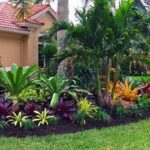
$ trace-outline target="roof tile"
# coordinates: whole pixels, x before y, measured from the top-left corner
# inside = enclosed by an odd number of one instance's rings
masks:
[[[5,28],[13,29],[18,30],[28,31],[28,29],[24,27],[18,26],[20,25],[15,24],[15,22],[19,22],[18,21],[16,17],[16,13],[15,9],[16,10],[14,6],[8,3],[1,3],[0,6],[0,27]],[[29,8],[30,10],[30,16],[25,20],[23,21],[25,21],[36,24],[43,24],[35,19],[31,19],[31,15],[32,16],[36,14],[44,9],[51,6],[47,5],[35,5]]]

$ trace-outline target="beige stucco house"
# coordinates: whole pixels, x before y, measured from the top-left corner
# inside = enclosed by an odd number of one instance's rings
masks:
[[[56,13],[54,11],[50,6],[51,5],[36,5],[31,7],[30,10],[30,15],[25,20],[21,21],[17,20],[16,15],[16,9],[11,4],[5,3],[0,3],[0,52],[1,62],[4,67],[9,67],[14,63],[15,63],[20,66],[27,66],[35,64],[38,64],[39,60],[39,44],[38,46],[39,41],[39,37],[43,35],[52,25],[53,22],[56,21],[57,17]]]

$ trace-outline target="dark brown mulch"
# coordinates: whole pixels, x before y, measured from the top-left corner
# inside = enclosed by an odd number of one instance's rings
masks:
[[[80,131],[82,131],[97,128],[99,129],[109,127],[126,124],[139,121],[140,120],[146,119],[150,118],[150,110],[143,115],[145,117],[128,117],[123,119],[119,119],[115,118],[110,122],[109,123],[100,121],[92,120],[88,120],[85,126],[80,126],[74,123],[69,122],[64,120],[59,123],[60,124],[55,125],[45,126],[37,128],[36,128],[33,130],[27,130],[16,127],[10,126],[9,128],[0,131],[0,136],[9,137],[18,137],[35,136],[42,136],[54,134],[58,134],[73,133]]]

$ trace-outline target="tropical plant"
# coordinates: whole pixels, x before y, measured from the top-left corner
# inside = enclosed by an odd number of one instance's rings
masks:
[[[7,122],[6,122],[2,120],[0,120],[0,130],[3,130],[8,127],[8,126]]]
[[[19,125],[19,127],[22,127],[24,122],[26,122],[26,118],[27,120],[28,116],[23,115],[22,112],[19,112],[18,114],[14,112],[13,111],[12,115],[10,115],[6,117],[8,120],[8,122],[10,122],[15,126]]]
[[[111,116],[106,112],[100,109],[98,109],[94,117],[96,120],[100,120],[104,121],[109,122],[112,120]]]
[[[18,98],[19,100],[24,102],[29,101],[33,101],[40,102],[44,101],[47,95],[46,90],[45,92],[43,88],[37,88],[35,87],[37,86],[33,85],[31,86],[30,86],[22,90],[23,91],[19,94]]]
[[[78,111],[75,117],[76,122],[82,126],[86,124],[86,122],[87,116],[85,114]]]
[[[41,77],[41,81],[45,86],[45,90],[47,90],[52,97],[50,104],[51,107],[55,108],[57,106],[58,102],[59,99],[61,95],[65,93],[65,94],[69,94],[70,95],[74,98],[76,99],[77,97],[77,92],[79,92],[90,93],[85,90],[80,89],[76,84],[76,81],[74,80],[65,79],[62,77],[58,76],[54,76],[54,77],[47,78],[45,77]]]
[[[95,85],[97,93],[97,99],[99,104],[103,104],[102,94],[101,89],[100,72],[99,68],[100,64],[104,57],[107,57],[109,63],[107,71],[109,74],[109,69],[111,66],[111,61],[114,56],[116,60],[113,64],[117,70],[115,74],[115,82],[118,80],[120,72],[120,61],[123,55],[127,55],[127,54],[131,53],[131,49],[134,47],[139,36],[137,35],[141,34],[139,24],[141,20],[134,20],[135,16],[140,16],[140,14],[136,8],[134,8],[134,0],[125,0],[121,1],[119,8],[112,12],[111,2],[107,0],[95,0],[93,6],[91,6],[89,10],[85,11],[77,11],[77,16],[79,19],[80,23],[76,25],[65,23],[67,22],[59,22],[55,25],[57,25],[57,30],[67,29],[67,35],[70,39],[74,39],[69,43],[69,49],[64,52],[68,51],[69,55],[65,59],[71,56],[80,56],[80,59],[88,61],[95,72]],[[80,52],[78,53],[71,47],[73,42],[77,41]],[[110,78],[110,75],[107,75],[107,78]],[[60,52],[57,56],[61,56]],[[72,55],[70,53],[72,50]],[[109,81],[109,79],[106,80]]]
[[[34,111],[39,111],[43,108],[42,107],[40,104],[33,102],[28,102],[30,103],[26,103],[24,109],[27,114],[31,116],[35,115]]]
[[[132,117],[133,116],[139,117],[140,115],[140,118],[143,114],[143,109],[140,109],[142,108],[137,105],[135,104],[131,106],[129,113]]]
[[[27,130],[33,130],[35,128],[35,124],[33,123],[31,119],[26,119],[25,123],[24,121],[23,124],[23,128]]]
[[[150,99],[150,83],[146,83],[148,84],[145,84],[141,87],[143,87],[142,90],[144,94],[146,94]]]
[[[32,4],[33,1],[31,0],[9,0],[11,3],[16,5],[17,9],[16,10],[16,14],[18,15],[16,15],[19,20],[23,20],[27,18],[30,14],[30,9],[29,8]]]
[[[73,101],[65,101],[61,98],[58,103],[56,107],[57,108],[52,108],[51,112],[52,114],[60,117],[61,118],[65,118],[70,120],[74,120],[75,114],[77,110],[75,105]]]
[[[115,110],[116,114],[117,117],[121,118],[121,119],[126,117],[129,113],[129,110],[121,106],[117,106]]]
[[[0,77],[2,82],[1,83],[2,87],[6,90],[7,93],[8,91],[8,96],[12,96],[14,101],[16,101],[16,103],[19,99],[18,97],[21,92],[32,84],[33,81],[29,79],[37,72],[38,68],[37,66],[33,66],[25,68],[21,67],[19,67],[15,64],[13,64],[10,71],[8,71],[4,68],[1,68],[0,71]]]
[[[86,98],[82,98],[78,101],[77,102],[77,107],[78,111],[76,117],[76,121],[82,125],[85,125],[87,117],[93,119],[98,110],[98,107],[91,102],[87,99]]]
[[[133,101],[137,100],[137,99],[140,95],[139,96],[138,92],[140,88],[141,87],[137,87],[133,89],[132,88],[132,84],[130,84],[126,79],[125,83],[121,83],[121,81],[117,89],[116,90],[117,95],[118,94],[121,99],[128,101]]]
[[[148,76],[128,76],[127,75],[126,80],[130,80],[128,81],[132,82],[145,83],[145,84],[150,82],[150,77]]]
[[[33,120],[33,122],[38,122],[38,126],[44,125],[48,125],[49,123],[49,119],[56,118],[54,116],[50,116],[49,113],[49,112],[46,108],[40,113],[39,111],[35,111],[33,112],[37,115],[36,116]]]
[[[109,92],[112,96],[113,98],[113,102],[116,103],[120,101],[121,100],[132,102],[136,100],[137,100],[137,99],[140,95],[139,93],[140,87],[138,86],[134,88],[132,87],[132,83],[128,83],[130,82],[127,80],[123,83],[119,81],[115,83],[110,82],[109,85]]]
[[[147,111],[149,109],[150,105],[150,98],[147,97],[147,95],[141,95],[143,96],[139,97],[137,102],[140,108],[144,110],[142,111]]]
[[[12,109],[12,105],[9,103],[5,101],[0,101],[0,118],[4,118],[6,116],[10,113]]]
[[[115,83],[113,82],[109,82],[107,86],[108,94],[111,96],[113,103],[117,103],[119,99],[118,88],[119,90],[119,81]]]
[[[57,72],[58,62],[54,60],[51,59],[55,56],[55,55],[57,52],[57,46],[53,41],[52,42],[48,36],[48,43],[50,44],[45,45],[41,52],[42,52],[43,55],[45,59],[46,68],[44,69],[46,69],[46,73],[49,75],[55,75]]]

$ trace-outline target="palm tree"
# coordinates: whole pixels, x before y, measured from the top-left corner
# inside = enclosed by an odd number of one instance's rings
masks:
[[[120,70],[119,66],[122,56],[128,54],[133,47],[133,43],[136,44],[136,41],[142,33],[140,32],[139,25],[141,25],[141,20],[135,20],[136,17],[141,15],[136,8],[134,8],[134,0],[123,0],[120,5],[118,9],[114,12],[112,9],[111,2],[108,0],[95,0],[93,5],[89,10],[85,12],[84,10],[80,12],[78,10],[78,18],[80,19],[80,23],[76,25],[70,24],[63,22],[59,24],[62,30],[62,26],[68,31],[67,36],[69,36],[76,41],[78,41],[80,52],[74,52],[76,48],[73,48],[72,53],[68,52],[69,56],[77,55],[81,57],[86,59],[96,72],[95,77],[96,89],[97,93],[97,97],[99,104],[103,103],[101,91],[101,87],[100,74],[99,65],[102,58],[107,57],[109,58],[109,63],[114,57],[116,61],[115,66],[119,71]],[[64,55],[65,52],[61,54]],[[117,76],[119,72],[115,75]],[[67,55],[67,50],[66,53]]]
[[[58,20],[63,21],[68,21],[69,19],[69,9],[68,0],[58,0],[58,5],[57,10],[58,16]],[[64,39],[66,35],[66,30],[61,30],[57,32],[57,40],[58,48],[58,52],[62,50],[64,47]],[[59,74],[63,74],[64,72],[65,76],[67,71],[67,66],[68,62],[67,59],[63,61],[59,64],[57,72]]]

